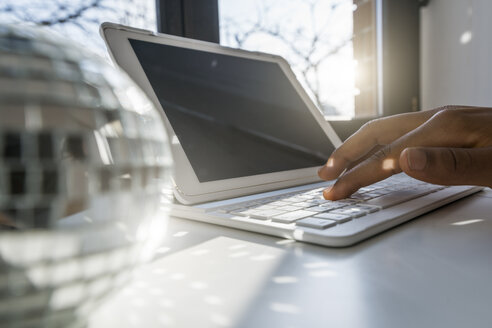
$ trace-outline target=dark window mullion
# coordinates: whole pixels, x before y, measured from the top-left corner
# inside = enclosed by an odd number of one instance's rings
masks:
[[[157,18],[157,24],[158,32],[180,36],[201,40],[219,43],[219,29],[218,0],[156,0]]]
[[[178,36],[184,36],[183,11],[182,0],[156,0],[157,22],[157,28],[158,32],[163,33],[170,34]]]
[[[419,58],[420,46],[420,38],[419,34],[420,28],[420,7],[424,2],[413,0],[381,0],[382,4],[382,89],[383,98],[382,103],[383,115],[386,116],[406,112],[416,111],[420,109],[420,64]]]

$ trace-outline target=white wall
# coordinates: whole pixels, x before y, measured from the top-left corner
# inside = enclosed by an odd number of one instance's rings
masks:
[[[421,86],[422,108],[427,109],[448,104],[466,104],[492,107],[492,0],[430,0],[429,5],[421,10]]]

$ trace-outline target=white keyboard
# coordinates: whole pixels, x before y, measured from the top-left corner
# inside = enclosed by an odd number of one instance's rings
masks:
[[[218,211],[241,216],[245,216],[256,219],[282,223],[294,223],[299,226],[309,227],[319,229],[327,229],[377,211],[445,188],[446,187],[428,184],[417,180],[401,176],[393,179],[381,182],[362,188],[356,193],[347,199],[336,201],[325,200],[322,195],[323,188],[318,188],[306,191],[296,192],[240,204],[235,206],[222,208]]]
[[[173,211],[174,215],[222,225],[300,240],[330,246],[348,246],[445,204],[480,190],[481,188],[465,186],[455,187],[447,187],[425,183],[402,174],[398,174],[378,183],[362,188],[347,199],[336,201],[325,200],[321,193],[327,186],[326,182],[322,187],[318,183],[315,188],[299,190],[248,200],[248,196],[231,200],[233,204],[222,201],[195,206],[205,212],[195,214],[191,211]]]

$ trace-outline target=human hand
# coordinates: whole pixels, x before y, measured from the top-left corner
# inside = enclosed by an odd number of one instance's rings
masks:
[[[476,185],[492,187],[492,108],[460,106],[446,106],[432,110],[402,114],[373,120],[363,126],[332,153],[326,164],[317,172],[321,178],[327,180],[338,179],[334,185],[323,192],[325,198],[331,200],[346,198],[360,188],[384,179],[402,171],[412,177],[429,183],[445,185]]]

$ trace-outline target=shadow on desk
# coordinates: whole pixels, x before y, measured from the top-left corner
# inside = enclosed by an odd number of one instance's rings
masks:
[[[491,193],[484,192],[461,200],[349,248],[334,249],[296,242],[213,225],[179,219],[170,220],[166,244],[161,247],[159,256],[155,261],[138,272],[134,283],[112,297],[92,318],[91,327],[130,327],[135,326],[206,327],[347,327],[484,326],[492,321],[490,306],[492,262],[489,257],[492,246],[492,220],[488,216],[492,209]]]

